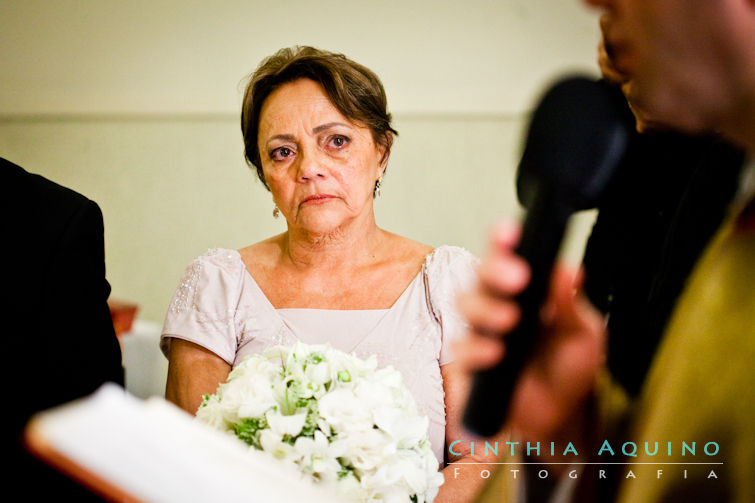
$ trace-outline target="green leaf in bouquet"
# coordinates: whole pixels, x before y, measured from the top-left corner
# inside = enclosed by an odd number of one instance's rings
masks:
[[[259,439],[260,435],[260,431],[267,428],[268,424],[265,416],[257,418],[244,418],[241,423],[237,423],[233,424],[236,436],[249,445],[253,446],[258,449],[263,450]]]
[[[317,364],[321,363],[324,359],[323,355],[320,354],[315,352],[310,354],[305,362],[305,368],[307,363],[310,363]]]
[[[286,415],[286,416],[295,414],[297,411],[300,393],[299,388],[300,384],[296,381],[289,381],[279,402],[281,414]]]
[[[301,431],[300,436],[304,436],[314,438],[314,434],[318,427],[318,423],[320,418],[319,413],[317,408],[317,404],[316,400],[309,400],[309,410],[306,418],[305,423]]]
[[[347,459],[340,457],[336,459],[341,467],[341,468],[338,472],[338,478],[339,480],[343,479],[347,477],[351,474],[359,481],[359,475],[355,468],[351,465]]]

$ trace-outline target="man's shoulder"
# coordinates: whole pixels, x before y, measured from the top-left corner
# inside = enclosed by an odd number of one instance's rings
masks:
[[[83,195],[67,187],[61,185],[41,175],[28,172],[23,168],[5,159],[0,158],[0,176],[3,182],[3,186],[6,193],[4,199],[21,206],[36,206],[40,205],[56,208],[69,208],[73,209],[89,203],[89,199]]]
[[[20,246],[11,248],[7,253],[12,256],[25,255],[39,259],[39,254],[46,254],[68,235],[84,232],[89,236],[101,235],[103,224],[102,213],[98,205],[83,195],[37,174],[30,173],[18,166],[3,159],[0,163],[0,211],[4,216],[1,226],[7,237]]]

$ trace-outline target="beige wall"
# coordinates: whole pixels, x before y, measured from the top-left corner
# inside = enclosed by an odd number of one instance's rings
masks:
[[[263,56],[284,45],[306,43],[342,52],[374,69],[383,78],[400,135],[394,149],[381,198],[376,203],[378,223],[385,228],[431,244],[456,243],[478,253],[483,247],[486,230],[495,219],[519,213],[513,194],[513,176],[527,113],[539,91],[554,75],[575,69],[593,73],[596,20],[574,1],[539,0],[380,2],[209,2],[15,1],[0,3],[0,155],[85,194],[99,203],[105,215],[107,266],[114,297],[139,302],[143,318],[160,322],[183,268],[195,256],[212,247],[241,247],[283,230],[283,222],[271,218],[272,199],[243,163],[237,112],[240,95],[239,83]],[[590,214],[580,217],[579,231],[568,248],[569,258],[577,259]]]

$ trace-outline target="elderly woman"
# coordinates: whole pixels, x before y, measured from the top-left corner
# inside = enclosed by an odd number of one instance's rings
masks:
[[[284,49],[264,61],[251,78],[245,94],[241,121],[247,160],[272,194],[275,216],[282,215],[288,224],[286,232],[239,250],[215,249],[196,259],[188,268],[173,298],[164,324],[161,347],[169,359],[166,398],[193,414],[206,393],[213,393],[235,364],[248,355],[278,344],[323,343],[360,356],[377,355],[379,365],[392,365],[399,370],[420,408],[430,419],[429,436],[437,459],[443,463],[446,441],[464,440],[457,414],[465,395],[450,358],[449,341],[463,334],[465,326],[455,309],[455,293],[473,282],[476,259],[464,249],[448,246],[433,248],[377,227],[372,200],[379,194],[394,135],[383,86],[373,72],[339,54],[299,47]],[[475,494],[469,485],[459,488],[453,474],[447,474],[440,496],[458,501]],[[453,451],[464,453],[470,442],[462,441]]]

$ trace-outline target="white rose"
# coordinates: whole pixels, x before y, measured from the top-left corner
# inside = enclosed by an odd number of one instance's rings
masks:
[[[276,411],[270,410],[265,415],[270,429],[277,434],[295,436],[300,433],[305,423],[307,416],[306,412],[299,413],[291,415],[282,415]]]
[[[328,347],[326,350],[326,356],[332,367],[336,372],[341,371],[346,371],[351,375],[353,380],[360,378],[373,373],[377,366],[377,360],[375,355],[370,355],[367,359],[362,359]]]
[[[225,419],[223,410],[217,396],[215,395],[211,395],[196,412],[196,418],[214,428],[220,430],[225,430],[229,429],[229,424]]]
[[[377,468],[383,464],[396,453],[396,446],[384,432],[371,428],[357,431],[339,433],[338,438],[345,446],[345,455],[351,462],[354,467],[362,471],[368,472]]]
[[[428,477],[427,488],[424,494],[424,500],[430,502],[434,500],[437,495],[439,488],[444,482],[444,475],[435,469],[430,473],[428,473]]]
[[[279,363],[258,355],[250,355],[235,366],[229,374],[228,379],[230,381],[238,379],[242,379],[251,377],[256,378],[263,376],[268,380],[272,380],[279,372]]]
[[[373,411],[379,408],[393,406],[393,398],[391,390],[377,383],[370,381],[358,381],[353,387],[353,393],[357,402],[361,404],[361,407]]]
[[[262,416],[266,410],[275,405],[272,386],[278,374],[276,366],[255,354],[243,361],[230,372],[227,381],[219,386],[216,394],[220,402],[225,416],[228,421],[236,423],[245,418],[258,417]]]
[[[330,364],[324,360],[316,364],[309,364],[305,371],[305,375],[309,382],[318,386],[324,386],[326,382],[331,381],[331,371]]]
[[[410,415],[403,409],[390,406],[377,408],[374,413],[375,424],[381,429],[390,435],[397,443],[400,448],[408,448],[419,444],[422,439],[426,437],[429,421],[426,416],[414,416]]]
[[[391,458],[384,460],[376,467],[377,469],[362,476],[362,480],[366,487],[381,488],[396,485],[403,481],[403,475],[402,470],[405,468],[397,457],[393,456]]]
[[[291,350],[287,347],[278,345],[266,348],[262,353],[262,357],[266,360],[279,366],[281,362],[286,362],[290,354]]]
[[[237,422],[241,419],[245,418],[260,417],[270,408],[276,405],[273,394],[272,383],[263,377],[248,379],[235,379],[221,385],[218,391],[219,398],[226,417],[233,422]]]
[[[423,493],[427,488],[427,474],[422,463],[418,463],[415,455],[414,459],[408,458],[404,458],[397,464],[401,472],[403,481],[409,488],[411,493]]]
[[[391,366],[385,367],[375,371],[373,382],[392,388],[401,388],[403,385],[401,373]]]
[[[372,428],[373,423],[372,416],[372,412],[364,401],[358,399],[355,395],[352,388],[336,389],[325,395],[318,401],[318,408],[320,416],[328,422],[337,432],[354,430],[361,431]]]

